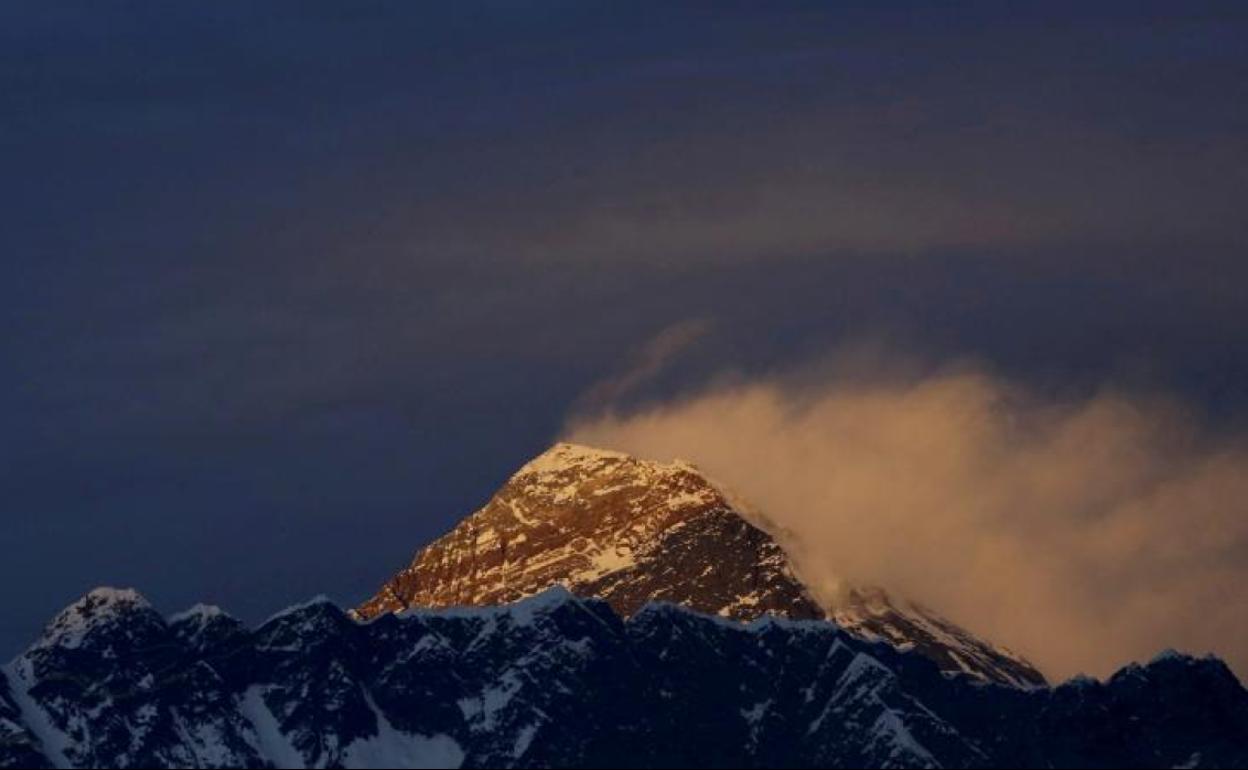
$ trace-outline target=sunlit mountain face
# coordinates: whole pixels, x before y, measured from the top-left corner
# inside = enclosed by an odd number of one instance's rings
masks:
[[[654,602],[672,603],[715,616],[744,621],[771,615],[793,619],[830,619],[865,638],[885,641],[935,660],[946,671],[1013,686],[1044,685],[1044,678],[1032,665],[1011,652],[992,646],[923,607],[890,597],[885,589],[841,583],[822,598],[804,584],[788,554],[767,529],[767,520],[755,512],[753,522],[692,465],[684,462],[656,463],[586,446],[560,443],[521,468],[485,507],[417,554],[412,563],[355,612],[362,620],[415,607],[490,606],[533,595],[556,583],[578,594],[605,600],[625,618]]]
[[[110,767],[641,766],[1229,766],[1245,764],[1242,677],[1248,669],[1248,239],[1248,6],[1215,2],[883,3],[500,1],[108,2],[0,2],[0,704],[0,766]]]

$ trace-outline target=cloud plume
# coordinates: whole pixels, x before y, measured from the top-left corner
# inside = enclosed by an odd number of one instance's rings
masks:
[[[573,407],[574,412],[590,412],[607,408],[625,399],[640,387],[654,379],[672,359],[704,336],[712,326],[707,319],[689,319],[664,328],[652,338],[633,355],[629,366],[625,371],[598,381],[588,388]]]
[[[1241,437],[1213,435],[1177,403],[1112,392],[1065,400],[1045,398],[981,369],[962,367],[919,376],[842,377],[773,378],[713,387],[695,395],[625,413],[604,413],[572,419],[565,432],[573,440],[616,448],[651,458],[690,458],[799,537],[808,551],[805,570],[823,580],[838,578],[883,585],[934,607],[973,630],[1027,655],[1054,678],[1083,672],[1103,676],[1130,660],[1150,657],[1165,647],[1221,654],[1242,673],[1248,671],[1248,492],[1248,449]]]

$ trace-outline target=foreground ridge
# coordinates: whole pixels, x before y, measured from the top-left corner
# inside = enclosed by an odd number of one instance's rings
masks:
[[[653,462],[613,451],[560,442],[519,469],[484,506],[425,548],[355,612],[362,620],[415,607],[481,606],[512,602],[559,583],[578,595],[606,600],[618,614],[629,616],[651,601],[668,601],[708,614],[744,620],[772,614],[795,619],[832,619],[858,635],[910,649],[935,661],[944,670],[998,683],[1024,687],[1044,685],[1044,676],[1024,658],[984,641],[928,609],[891,597],[883,588],[843,585],[833,599],[818,599],[802,581],[774,527],[719,488],[687,461]]]
[[[1053,688],[1018,689],[942,674],[930,660],[848,634],[833,623],[762,617],[746,624],[655,602],[623,620],[605,603],[555,588],[509,606],[408,611],[361,624],[324,599],[298,605],[251,629],[213,607],[164,618],[140,597],[102,602],[95,592],[65,610],[26,652],[0,670],[0,767],[328,767],[837,766],[898,767],[1242,766],[1248,759],[1248,694],[1222,662],[1170,653],[1125,668],[1104,683],[1084,678]],[[90,619],[81,633],[63,634],[64,624]]]

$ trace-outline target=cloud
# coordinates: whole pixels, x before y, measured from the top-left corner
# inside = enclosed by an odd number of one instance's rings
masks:
[[[803,568],[826,588],[838,579],[882,585],[926,603],[984,636],[1023,652],[1051,675],[1106,674],[1130,660],[1146,658],[1167,647],[1218,653],[1248,672],[1248,492],[1248,447],[1240,436],[1216,436],[1180,404],[1161,399],[1110,392],[1066,400],[1046,398],[974,366],[950,367],[916,376],[914,367],[891,367],[886,374],[864,375],[843,361],[812,376],[771,378],[707,389],[698,395],[621,414],[608,412],[574,418],[565,431],[569,438],[655,458],[688,457],[796,535],[804,544]]]
[[[600,380],[590,386],[573,407],[574,412],[592,412],[618,403],[658,376],[670,361],[706,335],[713,325],[707,319],[690,319],[667,326],[647,341],[632,357],[627,369],[618,374]]]

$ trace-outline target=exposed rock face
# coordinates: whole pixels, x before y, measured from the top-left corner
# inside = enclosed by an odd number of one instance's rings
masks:
[[[607,604],[554,588],[510,606],[410,611],[359,624],[326,600],[291,607],[251,630],[211,607],[164,618],[133,591],[97,590],[63,611],[34,645],[0,671],[0,767],[1242,767],[1248,760],[1248,693],[1220,660],[1171,654],[1125,668],[1107,681],[1076,680],[1058,687],[1014,688],[943,675],[928,658],[862,639],[829,622],[763,618],[745,625],[666,604],[651,604],[623,620]]]
[[[560,444],[519,470],[485,507],[462,521],[453,531],[420,551],[409,568],[402,571],[357,612],[365,618],[412,607],[479,606],[511,602],[560,583],[579,595],[602,598],[623,615],[630,615],[651,600],[669,601],[706,613],[747,620],[765,612],[800,618],[820,618],[823,612],[794,577],[783,551],[768,535],[745,521],[691,465],[647,463],[621,454]]]
[[[355,610],[363,620],[414,607],[482,606],[511,602],[560,584],[579,596],[601,598],[626,618],[651,601],[666,601],[709,614],[747,621],[769,613],[792,619],[830,618],[859,635],[914,649],[936,661],[942,668],[991,681],[1023,686],[1043,685],[1044,677],[1021,657],[983,641],[925,608],[891,598],[883,589],[846,587],[831,601],[820,602],[800,580],[789,557],[758,516],[745,513],[691,464],[647,462],[624,454],[569,444],[558,444],[520,469],[485,506],[421,551],[371,599]]]

